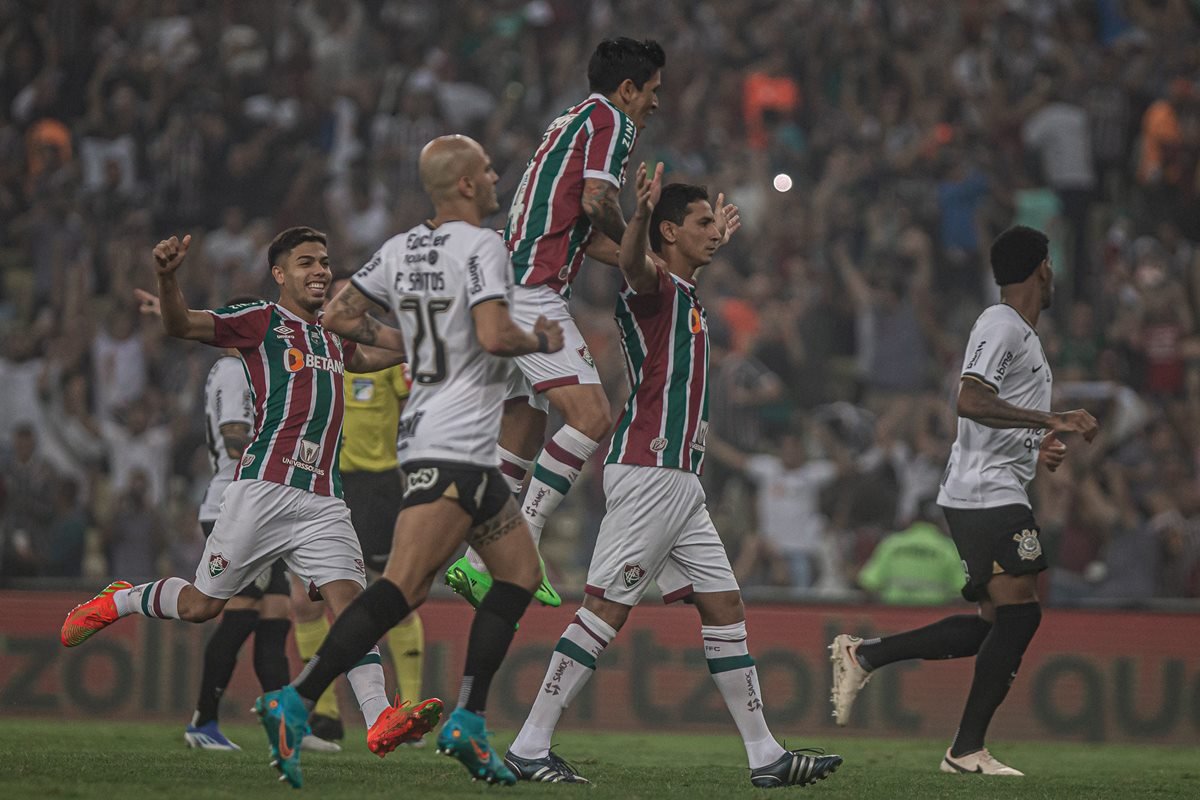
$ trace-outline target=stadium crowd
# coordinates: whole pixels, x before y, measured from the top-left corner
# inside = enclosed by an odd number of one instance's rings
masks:
[[[0,572],[2,577],[190,574],[203,546],[195,511],[210,474],[203,420],[203,379],[217,352],[167,339],[156,320],[140,315],[133,289],[151,287],[150,249],[160,237],[190,231],[197,240],[181,281],[194,307],[217,307],[234,294],[274,295],[264,252],[274,232],[298,223],[329,231],[335,268],[347,274],[427,213],[415,168],[420,146],[442,132],[468,132],[486,146],[501,173],[500,196],[508,201],[548,119],[586,94],[584,63],[596,41],[611,34],[658,38],[668,54],[659,110],[635,148],[634,161],[666,162],[668,178],[706,184],[738,203],[745,227],[700,279],[716,342],[707,489],[743,584],[835,597],[859,587],[860,569],[886,536],[918,534],[933,553],[930,506],[955,433],[952,405],[968,325],[998,295],[985,260],[991,237],[1014,222],[1047,230],[1053,241],[1058,300],[1040,332],[1056,379],[1056,408],[1088,406],[1103,422],[1097,443],[1072,442],[1066,468],[1033,484],[1051,562],[1050,603],[1200,596],[1200,3],[1183,0],[857,0],[849,4],[801,0],[598,0],[319,0],[203,3],[186,0],[9,0],[0,4]],[[580,590],[604,503],[595,465],[549,525],[542,551],[560,589]],[[626,391],[612,314],[617,272],[590,262],[572,300],[615,407]],[[871,561],[861,586],[893,602],[956,597],[962,574],[886,564],[915,550],[892,546]]]

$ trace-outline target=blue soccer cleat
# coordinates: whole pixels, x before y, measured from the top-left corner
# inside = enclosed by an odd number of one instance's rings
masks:
[[[224,751],[237,751],[242,749],[226,737],[220,732],[217,720],[212,720],[202,725],[196,726],[190,724],[186,726],[184,738],[189,748]]]
[[[513,773],[497,756],[489,744],[484,718],[463,708],[458,708],[452,713],[443,726],[437,740],[438,752],[458,759],[467,769],[473,780],[483,780],[490,784],[514,785],[518,779]]]
[[[269,692],[257,699],[252,710],[259,716],[269,741],[272,763],[281,773],[280,781],[286,781],[295,788],[302,787],[302,774],[300,764],[301,744],[309,729],[307,723],[309,712],[294,687],[288,685],[278,690]]]

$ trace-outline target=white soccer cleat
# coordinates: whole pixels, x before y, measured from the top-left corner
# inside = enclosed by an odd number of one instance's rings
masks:
[[[991,755],[988,749],[984,748],[978,751],[958,757],[952,757],[948,748],[939,769],[944,773],[963,774],[976,774],[1006,776],[1018,776],[1023,777],[1024,773],[1004,764]]]
[[[859,693],[871,678],[871,674],[861,666],[856,657],[858,647],[864,642],[861,638],[845,634],[839,634],[830,646],[832,667],[832,689],[831,700],[833,707],[833,717],[837,725],[842,726],[847,724],[852,706]]]
[[[338,753],[343,749],[338,743],[318,737],[310,733],[306,733],[301,741],[300,750],[309,752]]]

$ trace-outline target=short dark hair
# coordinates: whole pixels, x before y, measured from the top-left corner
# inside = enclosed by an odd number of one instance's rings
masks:
[[[630,79],[639,90],[656,72],[665,66],[665,52],[659,43],[653,40],[638,41],[625,37],[606,39],[598,44],[589,61],[587,72],[590,90],[607,95],[617,89],[625,79]]]
[[[1048,256],[1048,237],[1041,231],[1022,225],[1016,225],[1002,232],[992,243],[990,251],[990,261],[996,283],[1001,286],[1024,282]]]
[[[281,259],[286,257],[294,248],[306,242],[318,242],[327,246],[327,238],[325,234],[310,227],[300,226],[287,229],[275,236],[269,246],[268,253],[268,269],[278,264]]]
[[[659,252],[663,243],[660,227],[662,221],[669,221],[680,226],[686,217],[690,204],[698,200],[708,201],[709,197],[706,187],[679,183],[673,183],[663,187],[659,200],[652,214],[649,233],[649,239],[652,250]]]

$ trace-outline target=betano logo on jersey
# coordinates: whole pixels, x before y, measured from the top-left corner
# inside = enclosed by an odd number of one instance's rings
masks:
[[[284,361],[285,369],[289,372],[294,373],[306,367],[340,374],[344,374],[344,363],[340,360],[333,359],[329,357],[304,352],[296,348],[289,348],[284,353]]]

